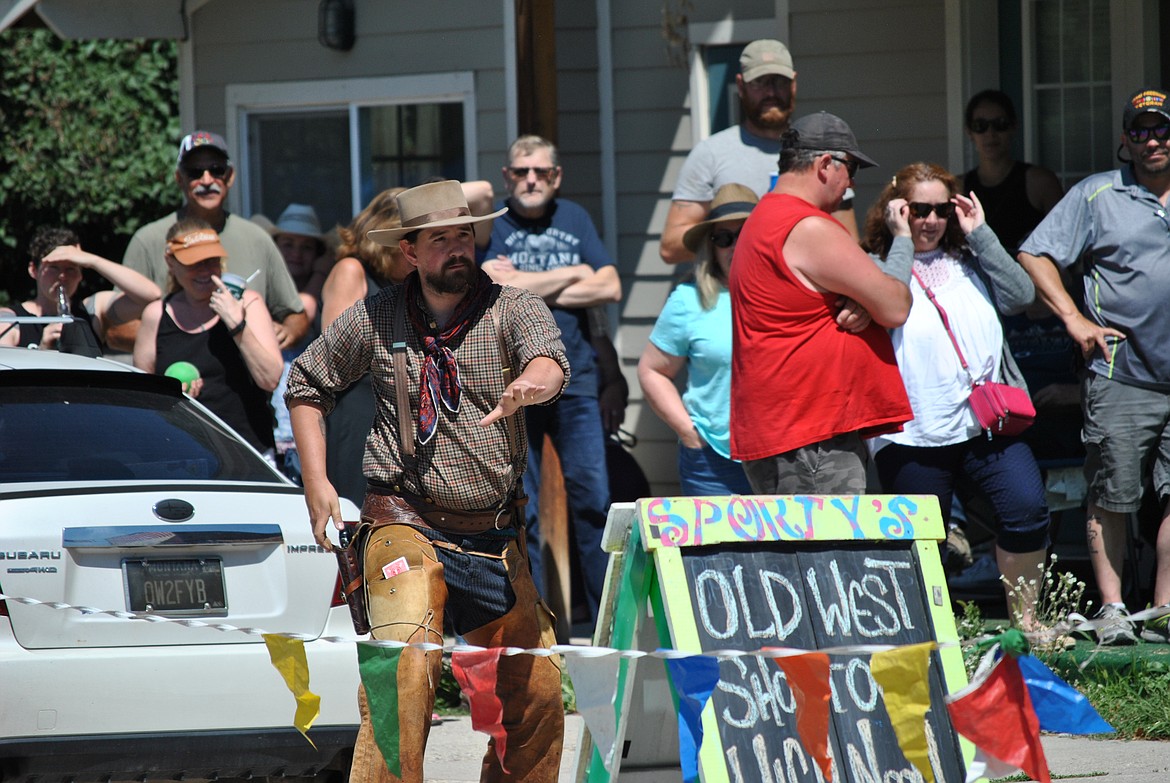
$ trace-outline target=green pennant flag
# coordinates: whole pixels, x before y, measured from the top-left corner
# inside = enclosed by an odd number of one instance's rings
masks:
[[[357,646],[360,676],[365,689],[375,739],[391,775],[401,777],[399,746],[399,726],[397,672],[400,657],[403,647],[384,647],[358,642]]]

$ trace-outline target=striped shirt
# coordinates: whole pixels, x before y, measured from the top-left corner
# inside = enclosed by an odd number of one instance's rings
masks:
[[[451,346],[457,361],[462,392],[457,414],[440,405],[436,434],[427,444],[416,443],[416,466],[407,466],[403,459],[396,408],[397,400],[391,350],[393,318],[397,301],[406,286],[390,286],[347,310],[292,363],[285,401],[304,401],[322,406],[328,416],[337,394],[369,372],[376,400],[373,427],[366,440],[363,468],[366,477],[456,511],[484,511],[498,508],[524,472],[527,458],[527,438],[523,415],[512,415],[519,429],[518,464],[510,464],[505,419],[483,429],[477,423],[496,406],[505,388],[495,330],[486,310],[472,317],[474,322],[459,344]],[[543,300],[525,289],[493,285],[499,293],[494,310],[509,349],[515,378],[535,357],[549,357],[561,366],[567,386],[570,370],[555,322]],[[424,356],[422,338],[406,318],[407,370],[412,422],[417,429],[420,367]]]

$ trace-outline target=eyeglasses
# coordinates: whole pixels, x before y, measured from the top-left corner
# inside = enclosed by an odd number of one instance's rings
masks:
[[[727,230],[712,231],[711,238],[711,242],[716,248],[725,249],[730,247],[735,244],[742,230],[731,231]]]
[[[982,134],[993,128],[996,132],[1003,132],[1013,128],[1013,122],[1006,117],[1001,116],[989,120],[984,118],[976,118],[971,121],[969,127],[972,132],[976,134]]]
[[[843,164],[846,168],[848,174],[851,179],[855,177],[860,167],[860,162],[846,156],[839,156],[830,154],[830,158],[836,162]]]
[[[202,179],[205,172],[209,172],[214,179],[224,179],[231,170],[231,166],[220,163],[214,163],[204,167],[192,165],[184,165],[182,169],[185,175],[192,180],[198,180]]]
[[[559,167],[510,167],[509,172],[512,177],[518,180],[527,179],[529,173],[533,172],[538,180],[550,181],[554,176]]]
[[[1135,127],[1126,130],[1126,134],[1131,143],[1138,144],[1147,142],[1150,139],[1151,135],[1159,141],[1164,140],[1170,135],[1170,123],[1164,123],[1150,127]]]
[[[910,214],[913,218],[925,219],[933,212],[941,219],[948,219],[955,213],[955,204],[951,202],[938,203],[934,204],[921,202],[910,202],[908,206]]]

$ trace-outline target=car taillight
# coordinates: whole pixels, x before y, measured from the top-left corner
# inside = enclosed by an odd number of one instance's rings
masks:
[[[346,605],[343,589],[341,576],[339,572],[336,582],[333,597],[330,606],[332,608],[338,607]],[[0,603],[0,614],[3,614],[2,603]]]
[[[9,612],[5,600],[0,600],[0,617],[10,617]],[[4,592],[3,591],[2,586],[0,586],[0,593]]]

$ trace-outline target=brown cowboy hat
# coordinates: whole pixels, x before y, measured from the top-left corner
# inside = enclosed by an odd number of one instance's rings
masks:
[[[696,224],[686,231],[683,238],[684,246],[693,253],[697,251],[715,223],[729,220],[746,219],[759,200],[755,192],[742,184],[730,183],[719,188],[712,201],[710,210],[705,220]]]
[[[507,211],[506,207],[490,214],[479,216],[472,216],[460,183],[454,179],[421,185],[404,191],[396,197],[401,220],[401,227],[368,231],[367,236],[371,241],[384,246],[397,247],[398,241],[406,235],[422,229],[455,225],[472,224],[496,218]]]

